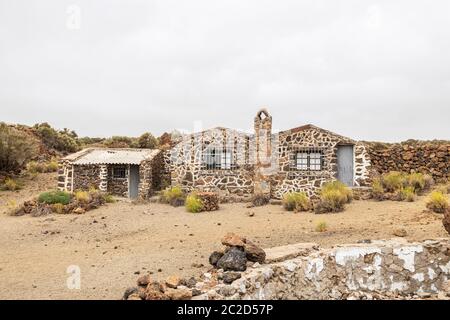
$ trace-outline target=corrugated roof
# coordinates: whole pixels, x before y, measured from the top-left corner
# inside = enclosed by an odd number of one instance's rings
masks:
[[[144,160],[149,160],[155,157],[161,151],[158,149],[115,149],[89,148],[91,149],[86,149],[65,158],[66,160],[70,160],[76,165],[105,164],[129,164],[138,165]]]

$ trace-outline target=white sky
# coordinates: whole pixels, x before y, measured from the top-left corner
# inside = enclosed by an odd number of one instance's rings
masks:
[[[204,128],[219,126],[248,130],[252,128],[254,115],[260,107],[266,106],[274,118],[274,129],[282,130],[310,123],[356,139],[390,141],[398,141],[410,138],[427,139],[450,139],[450,0],[418,1],[407,0],[385,1],[348,0],[344,1],[225,0],[185,1],[90,0],[80,1],[50,0],[0,0],[0,121],[29,124],[46,121],[59,128],[68,127],[83,136],[138,135],[146,131],[157,134],[174,129],[192,130],[199,121]]]

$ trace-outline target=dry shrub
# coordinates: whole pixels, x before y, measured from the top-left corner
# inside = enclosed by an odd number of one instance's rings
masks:
[[[372,185],[372,198],[376,200],[380,201],[384,199],[384,190],[381,178],[377,178],[373,180]]]
[[[317,223],[315,229],[316,232],[324,232],[328,230],[328,227],[326,222],[325,221],[321,221]]]
[[[58,214],[63,214],[65,213],[64,208],[65,206],[61,203],[56,203],[52,205],[52,211]]]
[[[346,204],[351,202],[352,198],[352,193],[350,189],[344,184],[338,181],[335,181],[324,184],[322,188],[320,194],[320,199],[315,208],[315,213],[321,213],[340,212],[344,210]]]
[[[82,203],[86,203],[90,202],[91,199],[90,192],[84,191],[79,190],[74,193],[74,196],[77,201]]]
[[[203,204],[201,200],[197,195],[193,194],[192,194],[188,196],[185,201],[185,207],[188,212],[195,213],[201,212],[203,209]]]
[[[288,192],[290,193],[286,193],[283,197],[282,203],[284,208],[288,211],[297,211],[295,212],[304,211],[308,211],[311,207],[310,201],[306,194],[302,192]]]
[[[160,199],[162,203],[166,203],[171,205],[175,207],[182,206],[185,204],[186,195],[185,194],[181,188],[182,187],[176,186],[174,187],[168,188],[162,192],[161,198]]]
[[[382,176],[382,182],[384,189],[388,192],[395,192],[401,189],[405,186],[406,186],[406,177],[404,173],[399,172],[395,171],[392,171]]]
[[[444,213],[449,207],[449,202],[447,196],[441,192],[437,191],[433,191],[430,195],[426,205],[428,209],[429,209],[436,213]]]
[[[415,191],[413,187],[409,186],[410,187],[406,187],[399,190],[395,193],[395,200],[399,201],[403,201],[412,202],[416,200],[416,195]]]
[[[18,181],[11,178],[6,178],[2,186],[1,185],[1,190],[10,191],[15,191],[19,190],[23,187],[21,183]]]

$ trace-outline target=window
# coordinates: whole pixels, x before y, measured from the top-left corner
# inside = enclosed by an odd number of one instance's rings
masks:
[[[202,165],[204,169],[211,170],[229,170],[233,168],[232,161],[232,153],[230,149],[226,148],[221,148],[209,147],[204,150],[204,153],[202,159]]]
[[[319,150],[310,149],[306,150],[302,150],[295,153],[295,166],[294,166],[296,170],[309,171],[318,171],[322,170],[323,164],[323,152]]]
[[[113,178],[119,179],[124,178],[126,178],[126,168],[124,167],[113,167]]]

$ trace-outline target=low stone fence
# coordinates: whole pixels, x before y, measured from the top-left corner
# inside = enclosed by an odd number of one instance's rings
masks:
[[[371,171],[381,174],[391,171],[401,171],[409,173],[412,171],[426,173],[431,175],[438,181],[445,180],[450,178],[450,141],[423,141],[410,140],[400,143],[392,143],[364,142],[367,151],[371,162]]]
[[[227,285],[219,280],[222,276],[212,273],[205,273],[201,282],[196,283],[196,289],[203,293],[192,299],[358,299],[433,298],[437,297],[444,299],[449,295],[450,257],[450,239],[441,239],[410,243],[405,240],[397,239],[339,246],[329,249],[320,249],[314,244],[300,244],[265,250],[267,254],[266,264],[256,264],[242,273],[240,278]]]

